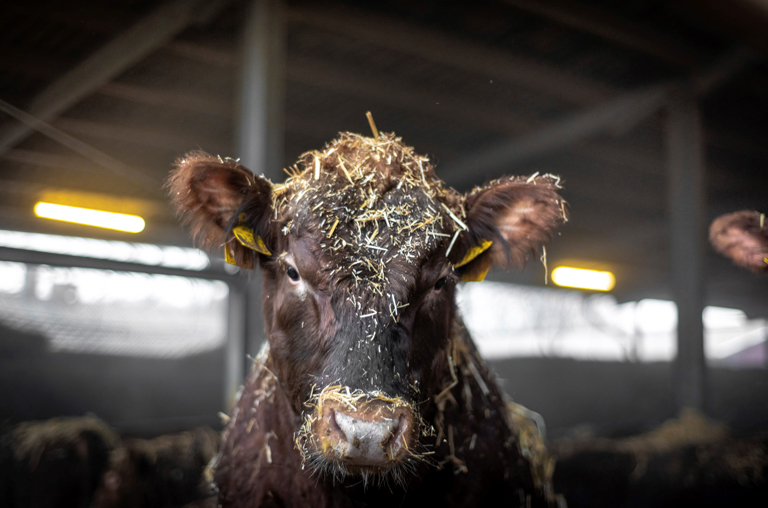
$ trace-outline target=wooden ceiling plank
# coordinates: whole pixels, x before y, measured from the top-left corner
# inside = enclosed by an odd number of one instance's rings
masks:
[[[149,174],[131,167],[119,160],[88,144],[17,108],[5,102],[0,99],[0,110],[17,120],[31,131],[36,131],[53,140],[63,146],[93,162],[115,175],[140,184],[149,190],[157,189],[158,180]],[[0,152],[0,158],[7,154],[8,150]]]
[[[332,65],[289,56],[287,76],[289,81],[308,86],[319,87],[331,91],[375,100],[405,109],[413,109],[425,112],[441,118],[449,117],[456,122],[468,122],[492,132],[519,133],[530,127],[535,118],[526,118],[521,115],[501,114],[499,110],[468,103],[467,97],[443,93],[438,94],[419,91],[413,86],[399,86],[391,81],[367,78]]]
[[[669,92],[675,85],[674,80],[641,88],[569,116],[558,122],[471,155],[450,169],[465,175],[462,184],[469,184],[473,181],[494,178],[499,167],[510,166],[534,159],[605,132],[614,133],[626,132],[660,110],[668,101]],[[692,77],[691,81],[699,95],[710,93],[724,84],[727,80],[746,66],[756,61],[750,53],[739,49],[717,60],[707,69]]]
[[[97,91],[100,94],[129,101],[156,107],[170,107],[178,109],[228,118],[232,117],[232,104],[225,100],[197,93],[191,93],[168,89],[152,88],[147,86],[127,83],[111,82],[99,87]]]
[[[725,84],[737,74],[749,66],[760,61],[763,58],[755,52],[745,47],[740,47],[726,53],[717,59],[706,69],[694,76],[694,85],[696,92],[700,95],[707,95]]]
[[[32,150],[20,149],[11,149],[0,155],[0,159],[26,164],[56,169],[63,169],[77,171],[87,171],[96,167],[85,163],[84,159],[68,155],[64,155],[54,154]]]
[[[764,55],[768,55],[768,39],[765,34],[768,29],[768,3],[764,0],[735,0],[731,1],[713,0],[675,0],[667,3],[670,8],[675,10],[680,16],[696,23],[712,33],[743,42]]]
[[[198,21],[202,6],[206,7],[205,12],[209,15],[216,11],[209,6],[223,6],[227,0],[177,0],[162,4],[126,31],[98,50],[72,70],[58,78],[34,99],[27,109],[29,114],[43,121],[49,121],[85,97],[92,93],[105,83],[117,76],[166,43],[174,36],[192,23]],[[0,155],[29,136],[34,130],[30,125],[13,123],[0,130]]]
[[[4,14],[28,17],[35,19],[37,23],[46,23],[66,26],[90,32],[103,33],[109,33],[124,26],[126,19],[135,15],[129,10],[122,10],[119,5],[108,3],[84,3],[80,4],[76,2],[47,2],[45,6],[31,9],[27,3],[21,2],[4,2],[1,7]]]
[[[327,63],[289,56],[287,78],[291,82],[378,101],[384,104],[422,112],[438,118],[446,118],[457,124],[468,124],[483,131],[511,135],[518,135],[542,124],[539,118],[516,111],[500,111],[497,107],[489,106],[465,95],[458,96],[441,92],[437,94],[419,90],[413,85],[403,86],[392,80],[385,81],[367,78]],[[576,153],[615,164],[622,164],[643,172],[663,175],[662,160],[646,147],[609,145],[602,142],[580,144],[572,149]]]
[[[190,143],[190,138],[174,134],[175,131],[163,130],[139,127],[134,127],[104,122],[61,117],[54,121],[54,125],[66,132],[73,134],[95,138],[125,142],[146,146],[165,149],[176,146],[184,146]]]
[[[464,175],[456,185],[463,186],[470,185],[474,182],[491,179],[497,176],[498,167],[512,167],[605,132],[619,126],[639,122],[660,109],[666,100],[668,85],[657,85],[626,94],[596,107],[570,116],[559,122],[471,155],[453,165],[450,171]]]
[[[513,55],[506,51],[482,44],[458,39],[439,31],[399,20],[358,11],[351,12],[347,9],[343,12],[313,8],[291,8],[287,17],[291,23],[306,25],[356,39],[372,45],[410,55],[440,64],[515,84],[559,99],[574,105],[594,104],[615,93],[614,89],[607,85],[533,60]]]
[[[207,65],[211,65],[224,68],[236,68],[239,63],[238,57],[235,52],[217,48],[207,45],[189,41],[172,40],[163,48],[177,55],[185,57]]]
[[[548,19],[581,32],[588,33],[635,51],[645,54],[664,62],[686,68],[693,68],[701,60],[698,52],[673,38],[614,14],[606,10],[567,0],[534,1],[530,0],[505,0],[505,2],[517,8]]]

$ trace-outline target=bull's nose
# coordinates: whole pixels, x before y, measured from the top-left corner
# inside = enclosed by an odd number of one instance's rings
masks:
[[[350,466],[386,468],[407,459],[413,449],[418,446],[418,424],[417,415],[410,406],[400,399],[386,399],[377,395],[365,401],[350,398],[347,391],[328,391],[319,396],[313,412],[307,415],[305,423],[309,425],[308,441],[309,447],[306,451],[320,453],[326,461],[344,463]]]
[[[394,460],[403,445],[401,423],[402,418],[394,419],[385,419],[378,421],[367,421],[356,418],[335,410],[334,418],[346,441],[346,446],[343,452],[343,458],[353,465],[385,465]]]

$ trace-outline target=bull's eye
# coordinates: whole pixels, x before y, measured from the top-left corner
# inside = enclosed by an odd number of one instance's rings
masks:
[[[299,281],[300,277],[298,271],[292,266],[288,265],[286,269],[286,273],[291,280],[295,282]]]
[[[446,283],[447,282],[447,278],[445,277],[441,277],[436,283],[434,287],[435,291],[439,291]]]

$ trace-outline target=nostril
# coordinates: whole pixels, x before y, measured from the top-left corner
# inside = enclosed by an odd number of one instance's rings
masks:
[[[408,428],[408,423],[407,418],[402,414],[397,421],[397,426],[389,441],[390,446],[395,447],[398,449],[404,445],[407,449],[405,433]]]
[[[335,431],[339,433],[343,436],[344,434],[343,430],[342,430],[337,422],[336,417],[336,411],[330,408],[328,419],[328,425],[326,429],[326,434],[329,435]]]
[[[403,429],[402,429],[404,420],[403,416],[399,416],[401,417],[397,419],[388,420],[386,423],[386,432],[383,439],[381,443],[382,446],[389,446],[395,443],[400,436],[402,436]]]

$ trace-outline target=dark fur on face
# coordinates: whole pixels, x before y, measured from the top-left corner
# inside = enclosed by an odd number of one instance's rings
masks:
[[[175,203],[203,244],[235,243],[238,265],[252,267],[257,256],[264,274],[264,311],[271,369],[293,410],[304,421],[296,439],[309,466],[337,478],[353,472],[369,481],[371,477],[399,482],[416,467],[409,459],[387,468],[347,468],[323,455],[310,437],[316,394],[333,385],[368,398],[400,399],[412,409],[415,421],[432,421],[437,410],[436,397],[444,388],[450,369],[450,343],[455,326],[454,288],[461,277],[477,278],[492,266],[522,266],[565,220],[565,205],[557,193],[558,180],[550,176],[500,179],[464,195],[444,186],[427,157],[418,155],[391,133],[376,139],[345,133],[322,150],[304,154],[285,184],[274,184],[252,175],[232,160],[222,160],[198,153],[180,160],[168,183]],[[254,255],[233,239],[232,228],[242,224],[262,238],[272,255]],[[418,459],[424,450],[418,440],[430,429],[421,424],[422,430],[413,437],[413,458]],[[468,256],[477,246],[491,241],[490,247],[470,260]]]
[[[732,260],[736,264],[757,273],[768,273],[768,228],[765,223],[765,215],[755,211],[745,210],[719,216],[710,226],[710,241],[716,251]]]

